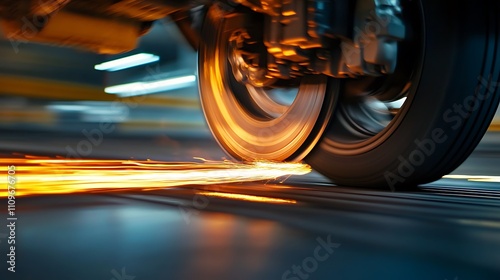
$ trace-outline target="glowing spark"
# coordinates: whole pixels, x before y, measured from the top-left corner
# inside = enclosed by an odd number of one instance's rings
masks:
[[[120,189],[136,189],[141,190],[160,189],[168,187],[191,185],[203,185],[270,180],[292,175],[303,175],[308,173],[312,170],[308,165],[297,163],[282,163],[266,162],[238,163],[227,161],[213,161],[203,160],[203,162],[174,162],[122,160],[91,160],[69,159],[56,159],[28,156],[24,158],[6,158],[0,159],[0,166],[16,165],[16,196],[29,195],[52,194],[71,193]],[[0,193],[0,197],[7,197],[7,191],[5,187]]]
[[[265,197],[252,195],[248,195],[231,193],[211,192],[198,192],[199,195],[216,197],[233,199],[238,200],[242,200],[254,202],[274,203],[293,204],[297,204],[296,200],[289,200],[269,197]]]

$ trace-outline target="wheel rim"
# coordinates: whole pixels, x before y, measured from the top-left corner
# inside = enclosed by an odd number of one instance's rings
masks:
[[[301,79],[295,98],[291,104],[281,104],[275,100],[262,88],[237,82],[228,57],[231,57],[229,39],[236,30],[245,27],[245,15],[223,18],[220,7],[213,5],[207,15],[207,20],[203,32],[204,42],[200,48],[199,74],[200,80],[200,93],[203,110],[209,127],[221,146],[232,156],[238,159],[249,160],[259,159],[281,161],[297,161],[305,157],[318,141],[331,115],[335,96],[336,84],[327,86],[328,79],[324,76],[306,76]]]

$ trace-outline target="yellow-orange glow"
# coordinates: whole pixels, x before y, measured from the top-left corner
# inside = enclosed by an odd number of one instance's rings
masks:
[[[57,194],[107,190],[116,189],[131,189],[146,190],[187,185],[206,185],[226,183],[258,181],[275,179],[286,176],[307,174],[312,170],[308,165],[297,163],[280,163],[268,162],[238,163],[227,161],[207,161],[200,158],[201,162],[176,162],[121,160],[95,160],[61,159],[30,157],[23,158],[0,158],[0,166],[4,166],[5,181],[7,185],[7,166],[16,165],[16,196],[42,194]],[[0,197],[7,197],[7,187],[0,189]]]
[[[208,196],[224,198],[232,199],[237,200],[241,200],[255,202],[267,203],[284,204],[297,204],[296,200],[291,200],[259,196],[252,195],[236,194],[232,193],[214,192],[200,192],[197,194],[204,196]]]
[[[447,175],[442,178],[449,179],[456,179],[467,180],[473,182],[485,182],[500,183],[500,176],[476,175]]]
[[[287,10],[289,11],[284,11],[283,10],[282,15],[286,17],[295,15],[296,13],[296,12],[292,10]]]

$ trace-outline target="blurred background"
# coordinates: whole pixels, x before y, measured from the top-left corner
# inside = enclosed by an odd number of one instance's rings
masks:
[[[12,42],[0,35],[0,143],[0,150],[5,152],[44,153],[76,157],[111,157],[162,158],[175,156],[190,141],[202,142],[204,146],[216,146],[204,121],[199,101],[196,76],[197,55],[190,45],[186,42],[173,22],[163,21],[155,24],[149,33],[142,38],[136,50],[127,53],[111,56],[100,55],[82,50],[23,42]],[[122,58],[129,59],[135,57],[144,65],[134,66],[132,60],[119,67],[108,69],[104,62],[115,61]],[[193,155],[223,157],[222,151],[215,149],[216,155],[209,155],[201,150],[193,151]],[[106,123],[107,129],[99,128]],[[86,140],[92,144],[79,142]]]
[[[142,38],[137,49],[131,52],[113,56],[105,56],[77,49],[10,41],[0,36],[0,95],[0,152],[40,153],[74,157],[105,157],[171,159],[185,160],[195,156],[219,159],[225,155],[216,146],[205,123],[199,102],[196,75],[197,55],[172,22],[166,20],[155,24],[149,33]],[[500,131],[500,115],[498,111],[489,133],[481,145],[491,147],[500,145],[500,138],[493,132]],[[132,67],[133,63],[119,67],[102,64],[119,58],[136,59],[145,64]]]

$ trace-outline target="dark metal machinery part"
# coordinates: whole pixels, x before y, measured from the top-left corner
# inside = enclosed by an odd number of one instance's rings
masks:
[[[198,50],[199,45],[200,41],[200,36],[204,19],[207,11],[208,7],[207,5],[201,5],[188,10],[180,10],[171,14],[171,18],[176,24],[188,42],[194,50]]]
[[[324,74],[338,78],[353,78],[363,76],[381,76],[393,73],[396,67],[398,52],[398,47],[397,43],[405,38],[405,26],[400,17],[401,11],[399,0],[360,0],[356,1],[344,0],[329,1],[325,0],[310,1],[252,0],[233,0],[234,3],[243,5],[256,12],[264,14],[264,43],[267,48],[267,75],[281,79],[291,79],[304,74]]]

